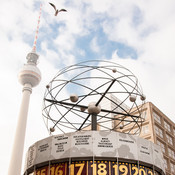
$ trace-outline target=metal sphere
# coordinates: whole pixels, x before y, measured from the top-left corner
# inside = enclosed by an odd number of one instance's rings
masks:
[[[101,106],[100,105],[96,106],[96,102],[91,102],[88,106],[88,113],[91,114],[99,114],[101,110]]]
[[[75,94],[71,94],[70,97],[71,102],[77,102],[78,100],[78,96]]]
[[[122,124],[120,127],[120,129],[123,129],[124,128]]]
[[[46,88],[43,104],[43,117],[49,132],[51,126],[59,133],[64,133],[82,130],[87,130],[92,128],[88,127],[92,124],[93,116],[94,112],[96,116],[96,122],[99,130],[110,130],[121,131],[121,124],[123,128],[122,132],[133,134],[132,129],[138,126],[138,132],[136,134],[141,131],[141,127],[144,120],[141,115],[143,110],[142,108],[145,102],[145,98],[137,78],[130,70],[114,62],[97,60],[91,60],[66,67],[59,71],[57,75],[49,82],[49,88]],[[95,101],[96,103],[89,105],[89,103]],[[127,131],[126,128],[132,128]]]
[[[83,107],[80,107],[80,111],[83,112],[87,109]]]
[[[48,85],[46,85],[47,90],[49,88],[51,87]]]
[[[50,128],[50,132],[54,132],[55,130],[55,128]]]
[[[140,98],[142,101],[146,100],[146,96],[145,95],[141,95]]]
[[[116,73],[117,71],[117,69],[115,68],[111,70],[113,71],[111,72]]]
[[[133,95],[132,94],[129,98],[131,102],[135,102],[136,100],[136,96]]]

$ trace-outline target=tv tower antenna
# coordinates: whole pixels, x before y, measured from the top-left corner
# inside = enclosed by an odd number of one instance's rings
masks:
[[[33,47],[32,51],[35,52],[36,52],[36,47],[38,36],[40,24],[40,21],[42,9],[42,3],[40,6],[40,10],[38,20],[37,27],[35,35],[34,44],[33,42]]]
[[[40,11],[39,16],[36,33],[35,32],[35,37],[32,51],[31,52],[27,54],[27,64],[24,64],[23,68],[21,70],[18,75],[19,81],[23,86],[22,93],[22,100],[19,113],[15,136],[12,151],[10,163],[8,171],[8,175],[20,175],[21,173],[21,168],[23,155],[23,151],[25,138],[26,127],[28,111],[30,98],[30,94],[32,93],[32,88],[38,85],[41,79],[41,75],[40,71],[37,66],[37,61],[39,57],[39,56],[36,52],[36,46],[38,35],[40,19],[41,16],[42,4],[40,6]]]

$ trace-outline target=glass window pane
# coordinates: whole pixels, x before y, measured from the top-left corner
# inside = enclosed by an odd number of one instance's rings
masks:
[[[146,121],[147,117],[147,113],[146,110],[144,111],[142,111],[141,117],[145,119]]]
[[[167,142],[172,145],[173,145],[173,138],[167,134],[166,133]]]
[[[165,153],[165,147],[164,143],[163,143],[158,140],[157,139],[157,143],[161,148],[162,152]]]
[[[170,163],[170,168],[172,173],[174,173],[175,171],[175,165],[172,163]]]
[[[164,120],[164,125],[165,129],[169,131],[170,132],[171,132],[170,125],[171,124],[169,124],[165,121]]]
[[[161,119],[159,115],[154,112],[153,111],[153,116],[156,121],[160,124],[161,124]]]
[[[165,169],[168,169],[167,163],[168,165],[167,159],[164,158],[164,161]]]
[[[147,134],[149,131],[149,126],[147,125],[143,126],[142,125],[142,129],[141,133],[143,134]]]
[[[155,126],[155,130],[156,134],[162,138],[163,138],[163,133],[162,129],[161,129],[157,126]]]

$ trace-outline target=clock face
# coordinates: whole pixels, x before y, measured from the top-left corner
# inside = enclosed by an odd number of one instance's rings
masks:
[[[82,130],[112,130],[134,134],[140,132],[143,120],[142,113],[142,109],[145,98],[140,87],[137,79],[131,71],[124,67],[116,63],[107,61],[93,60],[91,61],[83,62],[70,66],[64,68],[58,72],[58,73],[46,87],[43,105],[43,116],[47,127],[50,132],[58,131],[58,133],[64,133]]]
[[[50,168],[50,173],[53,174],[69,175],[69,174],[74,175],[120,175],[131,175],[138,174],[139,171],[141,173],[139,174],[150,175],[154,175],[152,174],[159,175],[161,174],[149,167],[143,166],[142,165],[138,166],[138,164],[130,163],[122,161],[123,162],[109,161],[104,161],[100,160],[94,161],[90,161],[84,160],[86,161],[81,161],[71,162],[71,164],[68,163],[70,162],[65,162],[51,165]],[[35,170],[35,174],[38,175],[49,175],[49,166],[45,166],[45,167]]]

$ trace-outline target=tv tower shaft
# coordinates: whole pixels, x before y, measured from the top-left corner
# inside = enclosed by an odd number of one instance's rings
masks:
[[[32,91],[32,88],[30,84],[26,84],[23,89],[23,95],[20,109],[17,126],[16,129],[16,134],[14,140],[13,150],[12,151],[10,164],[9,168],[8,175],[20,175],[21,173],[21,169],[23,154],[24,144],[26,128],[27,119],[28,109],[29,105],[30,95]]]

